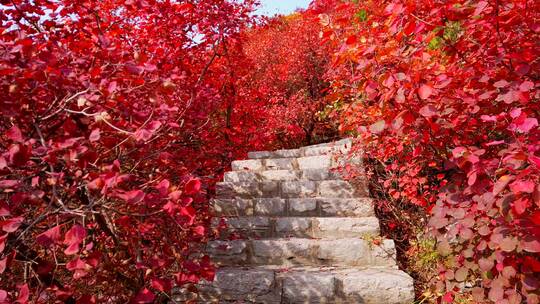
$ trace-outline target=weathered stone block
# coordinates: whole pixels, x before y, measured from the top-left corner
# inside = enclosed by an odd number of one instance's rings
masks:
[[[252,159],[254,160],[241,160],[233,161],[231,165],[233,171],[240,171],[244,170],[259,171],[263,169],[263,162],[260,160]]]
[[[241,182],[239,183],[234,183],[232,184],[233,188],[235,194],[240,197],[247,198],[261,197],[263,194],[263,190],[260,189],[260,184],[255,182]]]
[[[268,159],[264,160],[266,169],[271,170],[295,170],[297,166],[296,159],[294,158],[278,158],[276,159]]]
[[[252,240],[252,249],[253,253],[252,260],[253,263],[259,265],[296,265],[309,262],[313,257],[313,244],[310,239],[296,238],[290,239],[264,240]]]
[[[281,188],[283,197],[292,198],[298,198],[313,197],[317,195],[317,186],[316,182],[310,181],[285,181],[281,183]]]
[[[322,272],[292,272],[284,275],[283,282],[283,295],[284,303],[325,303],[335,298],[336,294],[336,287],[334,274]]]
[[[249,152],[248,154],[248,158],[253,159],[262,159],[269,158],[272,156],[272,152],[268,151],[257,151],[253,152]]]
[[[378,304],[382,303],[387,304],[409,304],[414,302],[414,292],[413,279],[408,275],[402,271],[390,269],[350,269],[336,275],[336,280],[341,287],[341,291],[346,298],[350,299],[351,303]]]
[[[386,266],[397,267],[396,261],[397,259],[396,254],[396,250],[395,245],[393,240],[384,239],[380,245],[371,246],[371,254],[372,260],[371,265],[378,266],[376,265]]]
[[[331,178],[331,172],[327,169],[307,169],[305,170],[299,171],[302,172],[302,179],[313,181],[320,181],[327,180]]]
[[[303,154],[307,157],[314,156],[326,155],[331,154],[334,150],[331,146],[325,145],[321,146],[314,146],[302,148],[302,150]]]
[[[255,182],[260,180],[260,179],[259,175],[255,172],[249,171],[229,171],[231,172],[226,172],[224,176],[224,181],[227,182]]]
[[[234,183],[226,182],[216,183],[216,196],[220,198],[234,198],[238,197],[247,198],[260,197],[263,195],[263,191],[259,188],[260,184],[256,182],[244,182]]]
[[[279,158],[297,158],[301,156],[302,156],[300,149],[292,149],[288,150],[279,150],[275,151],[272,153],[272,157]]]
[[[255,214],[260,215],[284,215],[286,208],[286,202],[284,199],[274,198],[263,198],[259,199],[254,199],[254,206]]]
[[[327,240],[325,239],[318,241],[319,249],[316,257],[323,263],[327,265],[350,266],[395,266],[395,249],[392,242],[383,241],[381,245],[377,246],[360,239],[348,239]],[[381,252],[387,252],[384,254]]]
[[[214,210],[218,215],[227,216],[234,216],[253,215],[253,201],[246,199],[213,199],[211,202],[214,208]]]
[[[289,214],[292,215],[316,215],[317,213],[317,199],[313,198],[299,198],[295,199],[290,199],[288,200],[289,204]]]
[[[261,237],[266,236],[270,236],[272,232],[272,223],[268,217],[239,217],[237,218],[229,218],[225,219],[227,226],[227,232],[233,232],[238,233],[242,236],[246,236],[250,237],[255,236]]]
[[[262,196],[269,198],[274,197],[279,197],[280,191],[279,193],[280,187],[280,182],[276,181],[262,181],[264,182],[260,182],[259,187],[262,193]]]
[[[317,228],[317,237],[331,237],[335,238],[340,237],[342,238],[347,237],[361,237],[367,235],[378,235],[379,231],[379,223],[377,217],[348,218],[330,217],[325,218],[316,218],[314,226]]]
[[[367,197],[365,198],[318,198],[317,200],[320,206],[322,215],[327,216],[354,217],[368,217],[374,215],[373,200]]]
[[[289,217],[287,218],[280,218],[276,219],[276,231],[279,235],[290,236],[305,236],[312,235],[312,218],[301,218]]]
[[[214,282],[206,282],[198,285],[200,298],[204,303],[210,303],[216,301],[238,301],[242,302],[247,301],[261,303],[279,303],[281,294],[276,287],[275,274],[273,270],[255,269],[240,269],[226,268],[217,270]]]
[[[298,180],[300,179],[300,171],[288,170],[266,170],[268,171],[264,171],[260,172],[260,175],[263,180],[275,181]]]
[[[208,243],[207,248],[207,252],[213,259],[218,265],[236,265],[245,264],[247,261],[247,246],[246,242],[242,240],[226,241],[222,241],[216,240]]]
[[[330,155],[319,155],[321,156],[316,156],[304,157],[298,158],[298,167],[300,170],[315,169],[326,169],[331,168],[332,164],[332,156]]]
[[[321,197],[336,198],[350,198],[355,197],[355,190],[349,182],[345,181],[335,180],[330,181],[321,181],[319,184],[319,194]]]

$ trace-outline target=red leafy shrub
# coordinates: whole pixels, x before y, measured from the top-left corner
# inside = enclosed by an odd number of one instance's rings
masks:
[[[451,302],[458,298],[468,298],[475,303],[539,303],[540,277],[540,220],[540,132],[538,126],[540,107],[539,61],[540,9],[538,1],[321,1],[314,2],[310,9],[321,14],[320,21],[326,28],[322,35],[335,50],[334,66],[327,74],[335,92],[330,96],[342,104],[337,110],[341,120],[341,131],[358,136],[367,156],[373,160],[370,172],[377,175],[386,200],[383,205],[388,211],[404,211],[387,224],[386,229],[404,231],[412,241],[417,236],[411,233],[426,224],[410,219],[429,217],[427,237],[436,238],[436,256],[433,260],[439,263],[433,280],[434,292],[442,302]]]
[[[260,107],[261,112],[258,117],[261,122],[258,135],[282,147],[294,147],[326,140],[336,135],[336,128],[331,124],[326,110],[327,102],[325,98],[328,92],[329,84],[323,77],[328,68],[330,57],[328,48],[319,35],[321,28],[317,15],[307,11],[286,16],[278,16],[244,33],[244,53],[250,68],[237,85],[241,88],[240,95],[248,102],[242,103],[252,109]],[[249,108],[245,113],[254,113]]]
[[[124,302],[149,303],[166,299],[172,285],[198,282],[202,278],[212,280],[214,270],[208,258],[199,253],[199,247],[210,235],[207,196],[209,182],[235,157],[227,139],[221,133],[212,134],[208,131],[223,125],[223,120],[215,122],[215,126],[207,127],[207,119],[224,108],[219,84],[228,67],[218,61],[226,42],[234,44],[240,31],[249,21],[250,3],[215,1],[33,1],[3,1],[0,10],[0,116],[0,302],[41,303],[58,301],[88,303]]]

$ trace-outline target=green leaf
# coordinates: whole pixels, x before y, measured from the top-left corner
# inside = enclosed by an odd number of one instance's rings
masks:
[[[362,9],[356,13],[356,18],[361,22],[365,22],[368,18],[368,14],[366,10],[364,9]]]

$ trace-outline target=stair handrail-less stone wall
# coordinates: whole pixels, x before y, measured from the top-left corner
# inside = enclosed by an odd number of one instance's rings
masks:
[[[214,281],[200,284],[198,302],[203,303],[350,303],[379,304],[409,304],[414,302],[413,278],[397,268],[395,247],[393,240],[384,240],[378,245],[373,245],[372,239],[379,236],[379,225],[365,182],[354,186],[341,178],[334,168],[343,163],[344,158],[338,156],[350,152],[352,141],[347,139],[336,142],[305,147],[299,149],[248,153],[249,159],[232,162],[232,171],[225,174],[224,181],[216,185],[216,198],[212,202],[216,214],[215,225],[224,217],[228,226],[221,239],[210,242],[207,251],[219,267]]]

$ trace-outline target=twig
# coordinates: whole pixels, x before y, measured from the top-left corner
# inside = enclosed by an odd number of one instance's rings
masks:
[[[83,94],[87,93],[89,90],[90,89],[86,89],[86,90],[76,93],[68,98],[64,98],[61,102],[62,105],[60,106],[58,110],[51,114],[47,116],[40,119],[42,121],[47,120],[61,112],[67,104],[76,98]]]
[[[434,24],[429,22],[422,19],[411,13],[410,15],[414,17],[416,19],[424,23],[432,26],[437,26]]]

